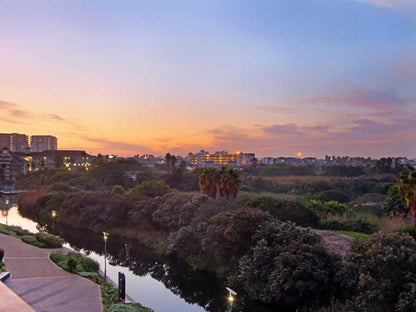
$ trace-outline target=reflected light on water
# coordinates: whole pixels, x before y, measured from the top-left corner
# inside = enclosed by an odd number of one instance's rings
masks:
[[[8,225],[13,225],[22,227],[22,228],[34,233],[38,232],[37,225],[39,224],[29,219],[23,217],[19,214],[17,205],[15,204],[8,210],[8,214],[7,217],[2,215],[1,218],[1,223],[6,224],[6,217]]]
[[[132,273],[128,268],[109,264],[107,267],[107,275],[113,282],[117,283],[118,279],[118,272],[124,273],[126,278],[126,292],[133,300],[151,308],[155,311],[160,312],[170,312],[174,311],[189,312],[204,312],[205,309],[195,304],[188,303],[183,299],[173,293],[161,282],[148,275],[144,276],[139,276]],[[23,217],[19,214],[17,205],[15,204],[9,209],[7,219],[9,225],[14,225],[19,226],[34,233],[38,232],[38,223]],[[102,271],[104,267],[104,257],[94,252],[80,250],[84,253],[88,253],[88,257],[92,258],[98,262]],[[1,223],[6,224],[6,216],[0,216]],[[71,249],[75,249],[67,243],[63,246]],[[110,240],[107,244],[111,244]]]

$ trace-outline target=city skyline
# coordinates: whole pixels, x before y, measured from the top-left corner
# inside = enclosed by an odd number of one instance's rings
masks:
[[[182,1],[177,3],[134,1],[58,1],[5,1],[1,28],[0,75],[0,133],[49,133],[59,138],[60,149],[81,149],[93,154],[116,154],[122,156],[171,153],[182,156],[202,149],[255,152],[259,156],[293,156],[300,152],[306,157],[323,157],[327,155],[342,155],[371,157],[398,156],[416,157],[416,57],[416,4],[410,0],[321,0],[315,1],[297,0],[292,1]]]

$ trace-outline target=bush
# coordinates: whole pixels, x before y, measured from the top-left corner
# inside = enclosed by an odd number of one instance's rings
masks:
[[[397,232],[398,232],[402,234],[406,233],[413,237],[416,241],[416,226],[413,224],[409,224],[397,230]],[[0,259],[1,261],[1,257]]]
[[[65,270],[69,271],[73,273],[86,272],[92,272],[97,273],[99,268],[99,264],[95,261],[89,258],[85,257],[78,253],[70,252],[66,255],[62,255],[61,253],[51,253],[50,259]]]
[[[320,201],[312,199],[310,199],[310,200],[306,202],[306,206],[318,215],[318,216],[326,218],[326,217],[331,216],[342,215],[351,213],[351,211],[346,204],[337,202],[335,201],[331,201],[323,203]]]
[[[239,265],[240,274],[239,279],[244,289],[252,299],[267,303],[275,304],[283,311],[293,311],[298,308],[314,304],[320,304],[320,300],[328,300],[330,293],[335,291],[334,286],[334,277],[339,264],[339,257],[330,254],[319,243],[321,238],[308,230],[296,226],[292,223],[278,222],[272,222],[262,226],[253,237],[253,246],[249,254],[241,258]]]
[[[316,199],[324,202],[333,201],[335,201],[341,203],[345,203],[350,201],[350,198],[348,194],[342,191],[336,190],[326,190],[317,194]]]
[[[162,181],[152,180],[147,180],[149,181],[145,181],[131,189],[130,192],[134,194],[137,193],[150,197],[162,196],[170,192],[172,192],[172,190],[166,183]]]
[[[50,254],[50,258],[54,263],[58,264],[58,263],[63,261],[67,258],[64,255],[58,252],[55,252]]]
[[[368,234],[372,234],[378,231],[378,227],[377,225],[361,221],[362,220],[354,220],[346,221],[342,222],[334,220],[322,220],[321,223],[320,228],[323,229],[331,230],[336,231],[350,231]]]
[[[319,225],[319,217],[311,210],[307,208],[302,204],[297,202],[291,201],[280,200],[267,196],[262,196],[258,197],[248,197],[240,199],[237,203],[240,205],[256,208],[259,208],[267,212],[274,217],[282,221],[290,221],[295,223],[301,226],[309,226],[313,227]]]
[[[2,249],[0,249],[0,263],[3,259],[4,255],[4,250]]]
[[[416,263],[416,241],[407,234],[391,233],[380,233],[371,236],[367,241],[359,240],[354,241],[343,265],[342,270],[337,274],[343,288],[351,294],[354,302],[363,311],[396,311],[400,312],[409,311],[415,311],[416,305],[415,289]]]
[[[72,258],[69,258],[67,262],[68,270],[73,273],[76,273],[77,262],[76,259]]]
[[[9,235],[16,236],[31,235],[32,233],[26,230],[25,230],[18,226],[7,226],[3,224],[0,224],[0,233],[3,233]]]
[[[64,242],[64,240],[56,236],[50,234],[44,233],[37,233],[35,237],[39,242],[44,243],[47,248],[61,248]]]
[[[45,248],[47,244],[39,242],[36,238],[36,236],[32,235],[25,235],[21,237],[22,241],[24,241],[24,242],[40,248]]]
[[[133,304],[115,303],[116,304],[112,304],[106,311],[107,312],[149,312],[154,311],[137,303]]]

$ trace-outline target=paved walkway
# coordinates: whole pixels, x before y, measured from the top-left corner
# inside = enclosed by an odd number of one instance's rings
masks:
[[[6,235],[0,233],[0,248],[5,249],[4,263],[12,276],[4,283],[36,311],[41,312],[99,312],[103,311],[100,289],[98,285],[80,276],[69,273],[63,270],[52,262],[49,258],[49,253],[57,249],[41,249],[27,244],[16,238]],[[0,312],[7,311],[7,312],[22,311],[10,305],[7,309],[3,310],[1,304]],[[0,287],[0,302],[6,300]]]

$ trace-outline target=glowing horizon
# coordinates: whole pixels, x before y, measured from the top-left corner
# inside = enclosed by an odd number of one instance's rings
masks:
[[[219,150],[254,152],[260,157],[296,156],[300,150],[303,157],[331,155],[342,155],[372,157],[401,156],[416,157],[416,54],[416,6],[409,0],[319,0],[312,3],[306,0],[284,1],[219,1],[199,2],[93,1],[64,1],[54,2],[46,1],[7,2],[0,25],[0,133],[51,134],[58,137],[58,149],[80,149],[92,154],[113,154],[124,156],[139,154],[163,155],[167,152],[182,155],[203,149],[212,152]]]

